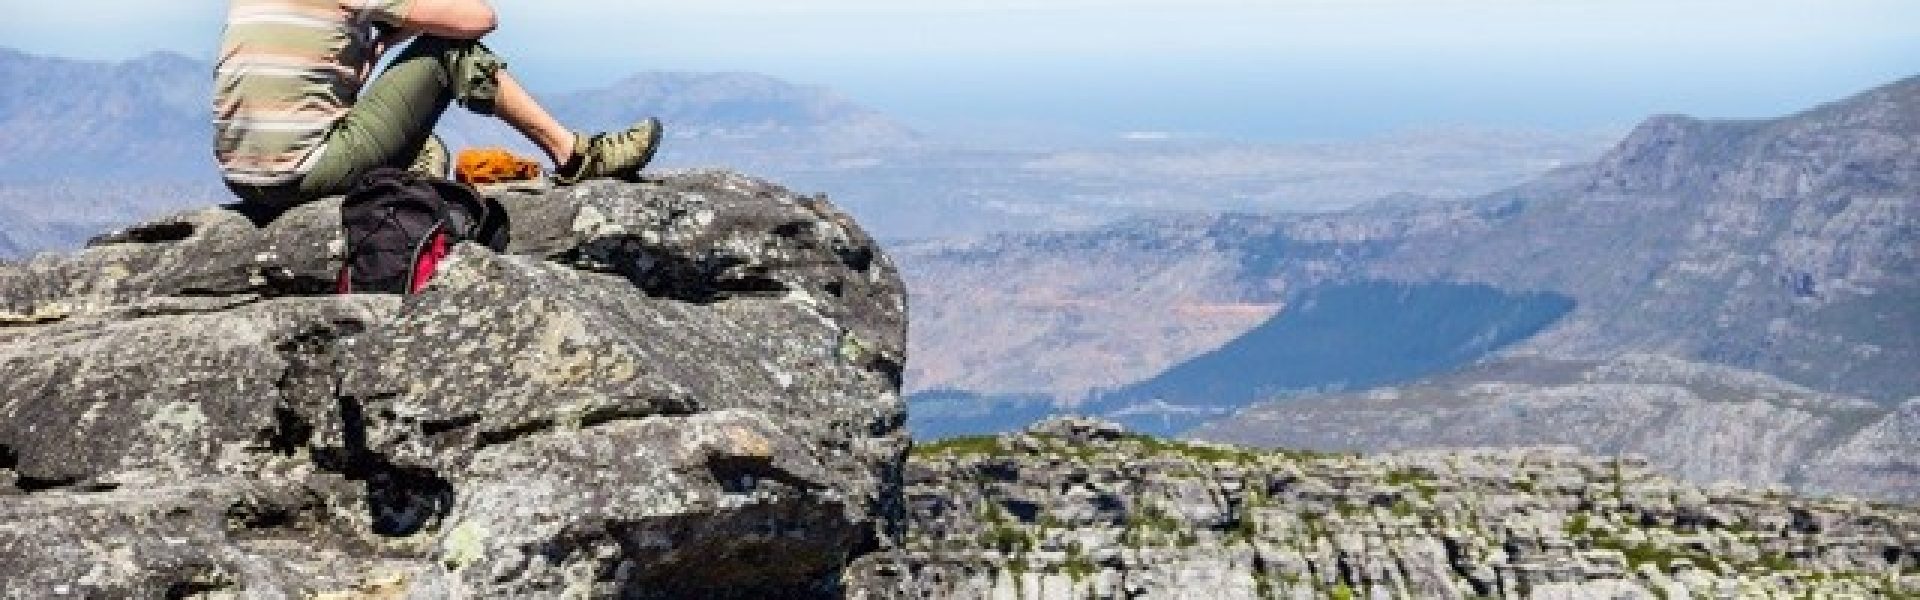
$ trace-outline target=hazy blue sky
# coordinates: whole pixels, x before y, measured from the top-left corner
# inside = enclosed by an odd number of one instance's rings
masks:
[[[1920,0],[974,0],[962,3],[933,0],[697,0],[690,2],[555,0],[498,0],[504,26],[491,41],[535,87],[557,91],[590,87],[638,70],[748,70],[826,86],[904,118],[932,123],[1005,122],[1056,123],[1106,131],[1161,130],[1272,138],[1337,137],[1417,126],[1452,125],[1577,129],[1625,126],[1652,112],[1674,112],[1723,117],[1770,116],[1920,73]],[[225,3],[215,0],[0,0],[0,44],[48,54],[110,58],[161,48],[210,56]]]

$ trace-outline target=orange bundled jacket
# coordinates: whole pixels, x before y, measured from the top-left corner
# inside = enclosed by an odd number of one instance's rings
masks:
[[[461,151],[456,164],[456,177],[459,182],[470,185],[481,185],[530,180],[540,177],[542,172],[540,164],[536,161],[520,157],[500,148],[483,148]]]

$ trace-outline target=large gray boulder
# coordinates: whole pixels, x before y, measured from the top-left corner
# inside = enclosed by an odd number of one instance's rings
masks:
[[[893,546],[899,534],[901,466],[908,443],[899,391],[906,336],[905,292],[892,263],[853,221],[828,203],[738,175],[695,172],[653,182],[490,190],[512,219],[514,241],[505,253],[461,244],[425,293],[410,297],[328,294],[341,253],[337,201],[319,201],[271,219],[225,207],[187,213],[105,236],[80,253],[0,266],[0,592],[10,597],[353,596],[800,596],[836,593],[842,568],[863,553]]]

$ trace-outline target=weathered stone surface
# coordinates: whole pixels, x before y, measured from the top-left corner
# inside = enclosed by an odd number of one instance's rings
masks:
[[[1785,485],[1811,494],[1843,493],[1886,501],[1920,501],[1920,481],[1907,458],[1920,439],[1911,433],[1913,411],[1892,411],[1868,400],[1812,390],[1757,373],[1652,355],[1630,355],[1607,361],[1557,361],[1534,357],[1496,361],[1423,382],[1360,392],[1321,395],[1259,405],[1193,431],[1193,436],[1214,441],[1326,451],[1383,451],[1429,448],[1565,445],[1598,455],[1642,454],[1658,469],[1697,484],[1731,481],[1758,487]]]
[[[1920,458],[1911,451],[1920,436],[1920,397],[1910,400],[1848,438],[1842,443],[1814,457],[1804,474],[1804,487],[1810,490],[1828,493],[1849,493],[1866,497],[1920,499]]]
[[[0,572],[5,596],[157,597],[202,594],[291,597],[336,593],[403,596],[745,596],[822,594],[837,589],[842,565],[897,538],[901,463],[907,444],[898,392],[905,345],[905,294],[893,266],[868,236],[829,203],[733,174],[695,172],[653,182],[490,190],[513,220],[514,240],[506,254],[462,244],[426,292],[410,297],[327,295],[340,252],[336,201],[322,201],[268,221],[221,208],[189,213],[103,237],[85,252],[0,266]]]
[[[1060,431],[1110,430],[1076,418],[994,438],[960,438],[916,449],[908,467],[909,541],[903,549],[862,559],[850,588],[856,598],[1462,598],[1907,597],[1920,591],[1920,508],[1841,499],[1814,499],[1734,486],[1697,487],[1657,475],[1642,458],[1592,458],[1565,448],[1467,449],[1369,455],[1263,451],[1135,436],[1064,437]]]

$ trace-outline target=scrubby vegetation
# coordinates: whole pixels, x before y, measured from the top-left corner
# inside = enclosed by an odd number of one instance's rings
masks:
[[[970,547],[999,556],[1006,573],[1064,575],[1080,594],[1109,595],[1088,587],[1125,579],[1101,576],[1115,569],[1243,569],[1248,594],[1282,598],[1302,591],[1326,598],[1370,595],[1380,581],[1355,578],[1355,573],[1439,573],[1454,579],[1450,587],[1526,595],[1526,583],[1488,577],[1480,563],[1572,570],[1576,577],[1627,578],[1650,596],[1688,585],[1670,574],[1687,568],[1731,589],[1785,585],[1829,595],[1863,594],[1890,597],[1916,583],[1898,577],[1915,569],[1911,549],[1887,553],[1882,546],[1920,535],[1920,511],[1897,506],[1815,503],[1762,491],[1689,488],[1653,473],[1634,461],[1590,458],[1552,450],[1421,453],[1380,457],[1283,453],[1158,439],[1071,421],[1019,435],[952,439],[915,449],[915,460],[933,477],[920,484],[940,489],[929,497],[965,498],[970,514],[930,513],[919,535],[964,540],[964,544],[916,542],[914,548],[955,551]],[[1867,545],[1847,553],[1827,552],[1819,560],[1773,550],[1782,547]],[[1814,532],[1783,525],[1805,517],[1787,515],[1822,511],[1826,530]],[[1389,553],[1354,553],[1352,532],[1367,532],[1367,544],[1385,544]],[[1399,581],[1395,585],[1415,590],[1431,582]],[[1711,550],[1709,545],[1733,545],[1738,551]]]

